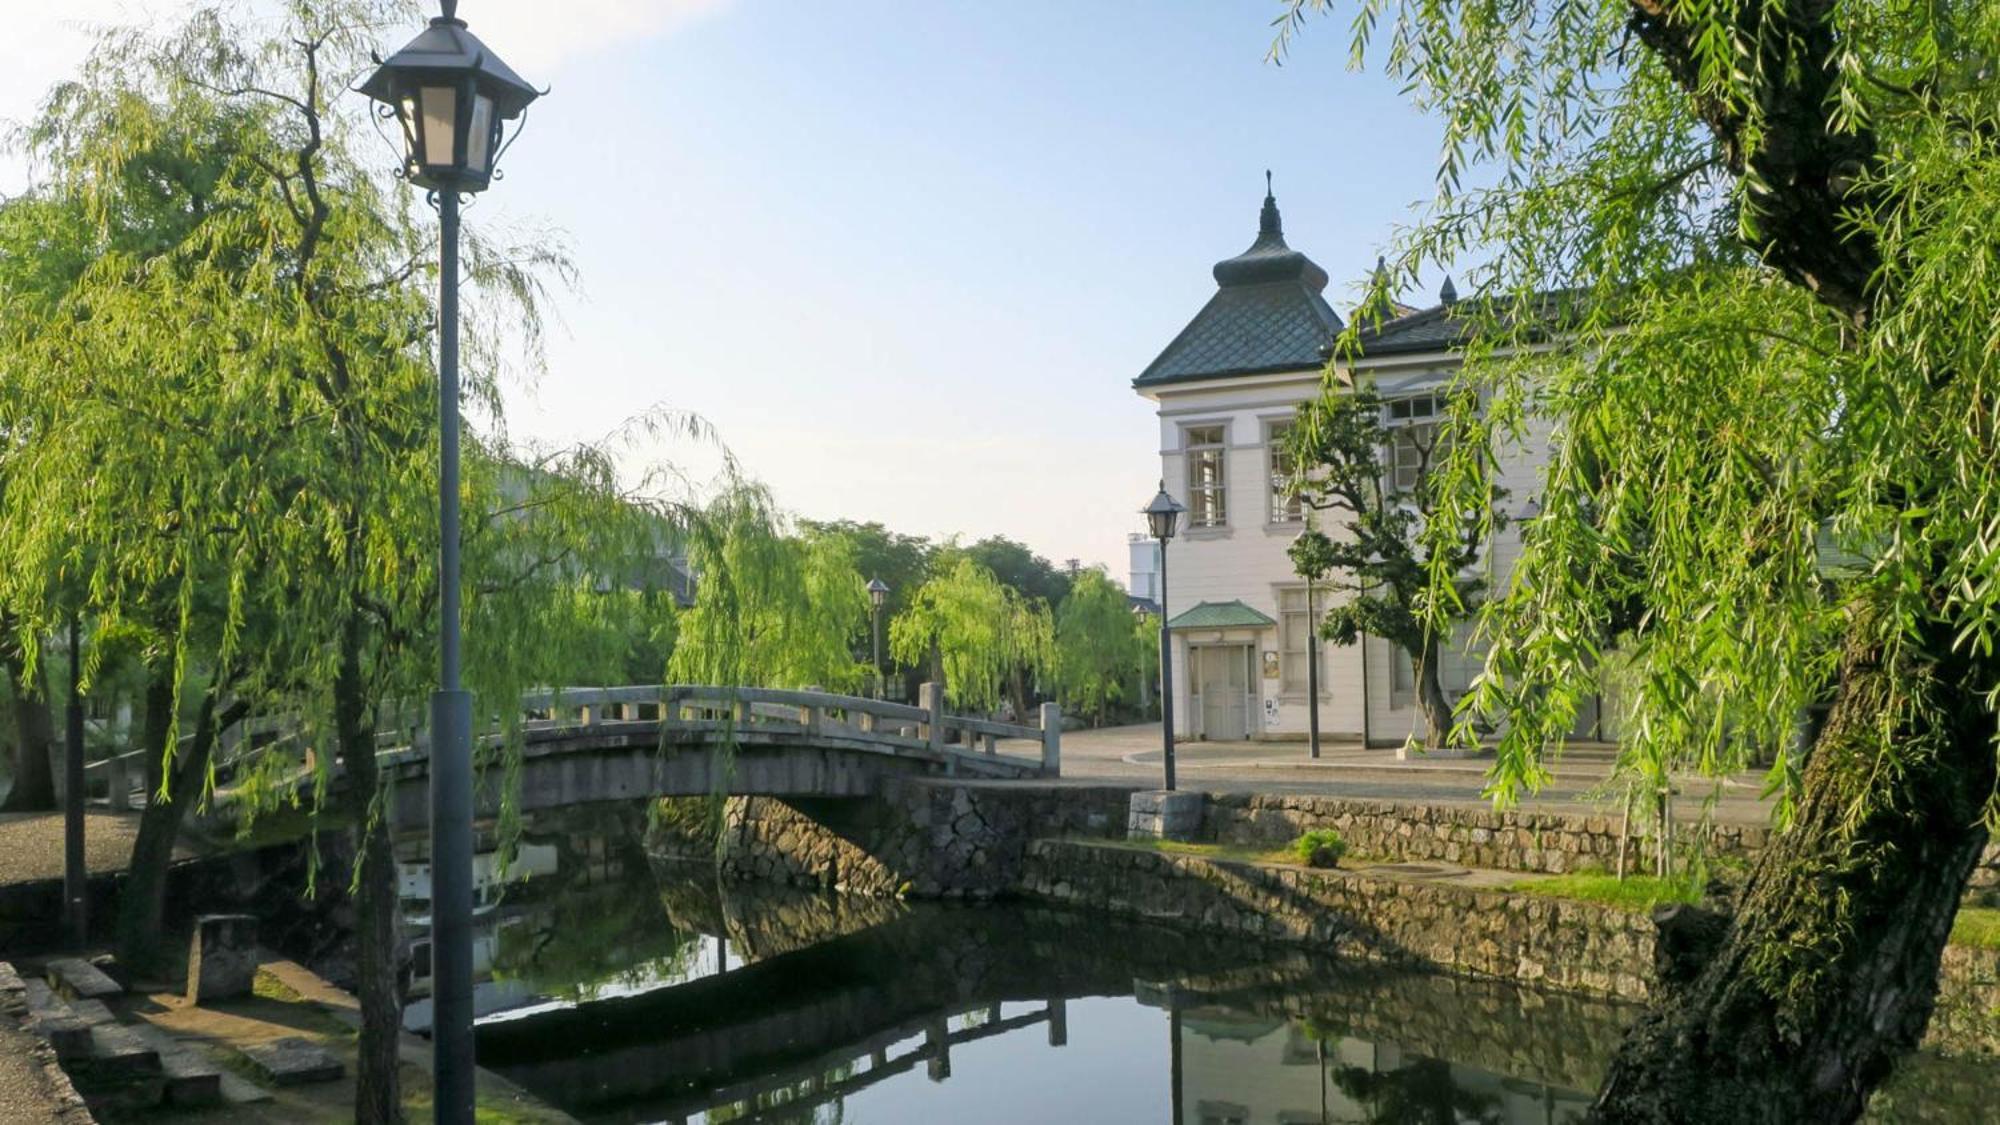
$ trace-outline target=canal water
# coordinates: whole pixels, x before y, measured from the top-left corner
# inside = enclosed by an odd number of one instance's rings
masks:
[[[617,831],[540,833],[511,870],[528,878],[482,892],[478,1040],[480,1062],[586,1122],[983,1123],[1258,1125],[1352,1122],[1520,1125],[1578,1120],[1633,1008],[1485,982],[1335,962],[1292,948],[1219,938],[1084,913],[1019,906],[921,905],[716,886],[706,865],[649,855],[631,824]],[[1910,1059],[1870,1115],[1880,1122],[1988,1122],[2000,1100],[2000,1076],[1990,1062],[1923,1056]],[[405,1020],[412,1030],[427,1031],[429,1005],[419,978]],[[422,887],[421,869],[406,874],[405,887]]]

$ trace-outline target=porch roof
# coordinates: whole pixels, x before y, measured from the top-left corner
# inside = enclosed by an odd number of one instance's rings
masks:
[[[1201,602],[1173,617],[1167,624],[1168,629],[1264,628],[1276,625],[1273,619],[1239,600],[1221,602]]]

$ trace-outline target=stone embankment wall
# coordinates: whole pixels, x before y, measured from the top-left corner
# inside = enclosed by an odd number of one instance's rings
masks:
[[[1051,901],[1313,948],[1337,956],[1443,968],[1447,971],[1620,1000],[1644,1001],[1651,989],[1657,931],[1649,915],[1597,904],[1355,872],[1266,865],[1078,841],[1040,840],[1028,850],[1022,884],[1024,893]],[[1942,959],[1938,1004],[1925,1045],[1951,1053],[2000,1053],[2000,951],[1951,946]]]
[[[1023,857],[1032,840],[1044,837],[1121,837],[1131,790],[1126,787],[923,779],[894,782],[877,801],[732,799],[725,806],[719,855],[723,876],[838,889],[859,894],[957,898],[989,898],[1011,892],[1020,882]]]
[[[1029,848],[1021,889],[1034,897],[1270,940],[1304,944],[1341,957],[1436,966],[1460,972],[1633,1001],[1646,999],[1656,930],[1648,917],[1595,904],[1331,870],[1268,866],[1074,841],[1039,840]]]
[[[1502,811],[1479,807],[1413,805],[1306,795],[1254,794],[1210,794],[1199,838],[1220,843],[1265,847],[1279,847],[1312,828],[1338,829],[1356,854],[1389,860],[1443,862],[1514,871],[1556,874],[1616,867],[1619,848],[1621,817]],[[1714,857],[1746,859],[1766,844],[1770,832],[1761,826],[1716,825],[1702,830],[1683,829],[1678,836],[1680,845]],[[1634,830],[1627,843],[1628,869],[1642,869],[1649,848]]]
[[[1311,829],[1338,829],[1356,855],[1392,861],[1439,862],[1531,873],[1561,874],[1617,868],[1621,825],[1619,816],[1576,815],[1375,802],[1308,795],[1258,794],[1208,794],[1196,840],[1275,849]],[[1747,862],[1768,843],[1772,830],[1760,825],[1716,825],[1677,828],[1677,847],[1683,853]],[[1967,887],[1967,905],[2000,906],[2000,842],[1988,846]],[[1635,830],[1627,842],[1627,870],[1647,870],[1651,843],[1640,839]]]

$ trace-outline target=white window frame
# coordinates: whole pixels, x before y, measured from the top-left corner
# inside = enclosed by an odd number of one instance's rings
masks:
[[[1228,527],[1228,425],[1224,422],[1183,424],[1181,433],[1189,531],[1203,531],[1220,529]],[[1198,480],[1197,468],[1204,464],[1214,466],[1213,480]]]
[[[1307,587],[1303,584],[1274,587],[1279,628],[1280,694],[1282,698],[1304,700],[1309,694],[1310,686],[1308,661],[1312,648],[1306,643],[1312,624],[1307,615]],[[1312,608],[1322,613],[1325,590],[1316,590]],[[1327,695],[1327,681],[1322,667],[1319,687],[1323,698]],[[1317,648],[1323,661],[1325,648],[1323,641]]]
[[[1414,492],[1432,467],[1439,452],[1439,433],[1448,405],[1444,392],[1432,391],[1385,400],[1382,405],[1382,423],[1389,436],[1384,456],[1385,489],[1392,495],[1403,496]]]
[[[1290,459],[1285,440],[1295,421],[1290,418],[1268,420],[1264,425],[1265,461],[1268,478],[1269,493],[1266,517],[1267,523],[1274,526],[1298,524],[1304,522],[1304,504],[1298,497],[1286,497],[1285,486],[1290,478]]]

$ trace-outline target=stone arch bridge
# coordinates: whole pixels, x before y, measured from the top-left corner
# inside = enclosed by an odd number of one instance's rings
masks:
[[[521,699],[519,809],[528,812],[597,802],[712,794],[805,798],[874,796],[890,779],[928,775],[1006,780],[1059,777],[1061,716],[1055,704],[1043,704],[1034,727],[948,713],[940,685],[925,684],[919,706],[816,691],[683,685],[561,689],[531,693]],[[391,822],[406,830],[427,822],[429,747],[425,730],[411,727],[377,733],[378,763],[389,786]],[[298,762],[295,777],[305,778],[312,753],[281,721],[266,720],[236,729],[220,752],[217,785],[225,790],[253,754],[291,753]],[[114,810],[145,801],[142,758],[136,751],[92,763],[88,770]],[[487,768],[478,779],[475,814],[489,817],[500,809],[501,770]],[[487,734],[489,748],[502,736]]]

